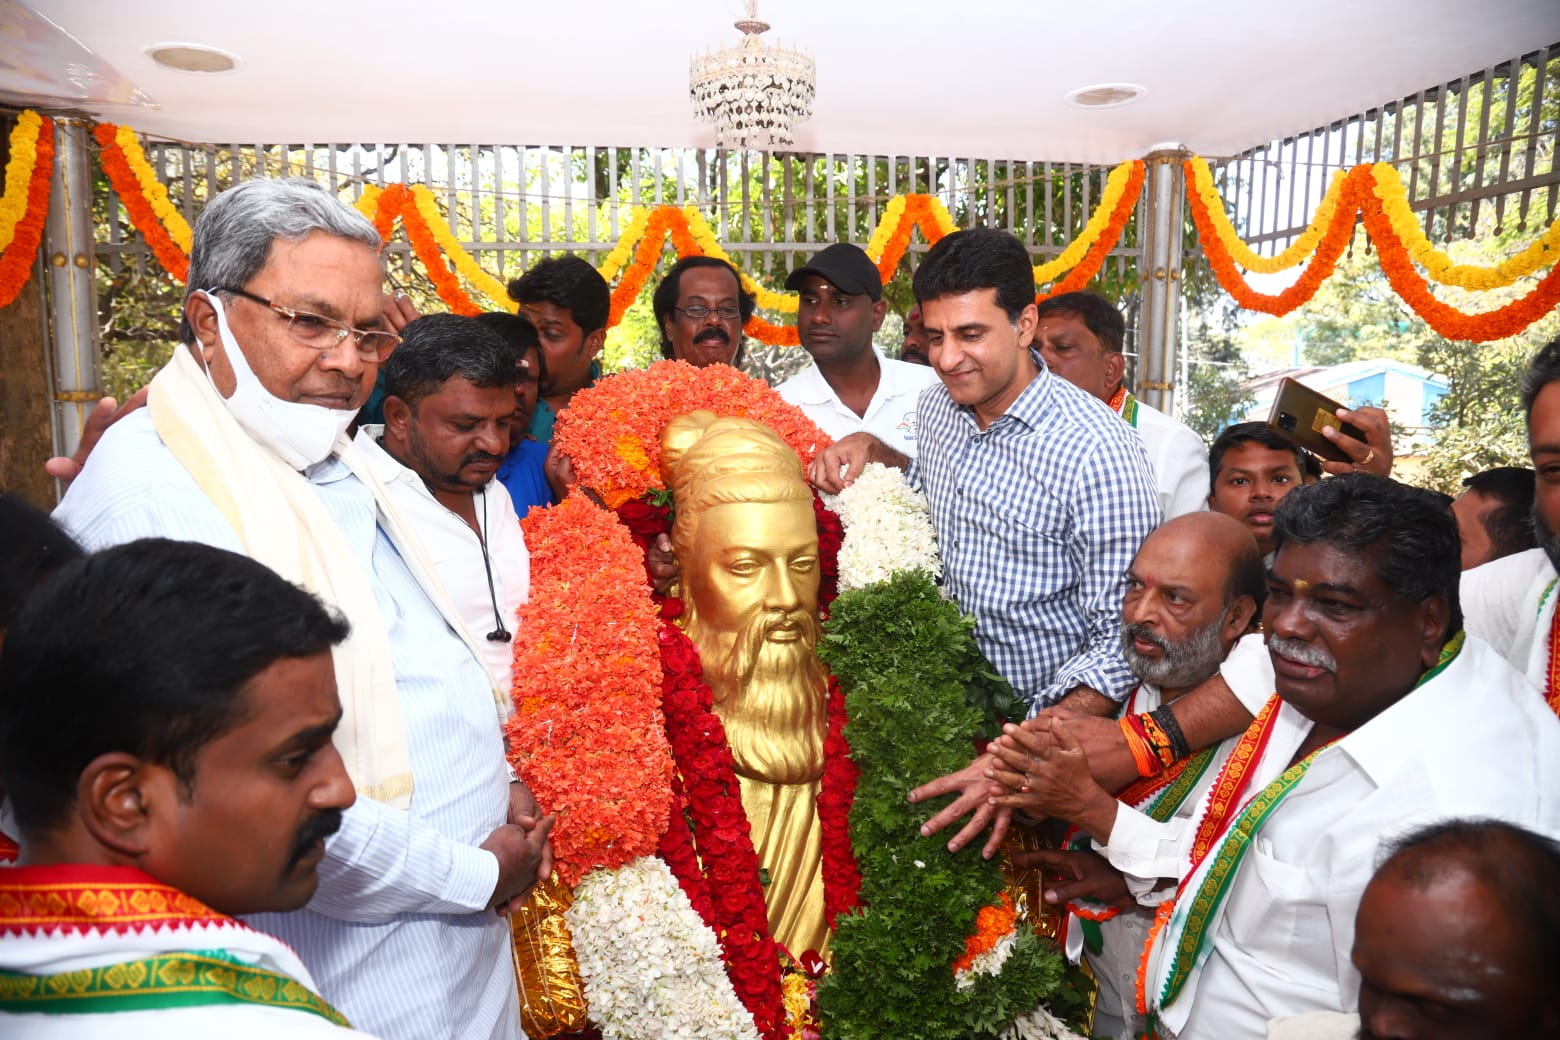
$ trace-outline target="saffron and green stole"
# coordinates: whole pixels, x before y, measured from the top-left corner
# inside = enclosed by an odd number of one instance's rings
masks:
[[[219,949],[169,952],[94,968],[42,976],[0,969],[0,1011],[16,1013],[88,1014],[230,1004],[251,1004],[309,1012],[343,1027],[348,1020],[305,985],[288,975],[253,966]],[[133,869],[69,866],[0,869],[0,938],[36,935],[115,933],[171,928],[248,927],[181,892]]]
[[[1135,397],[1122,384],[1108,401],[1108,406],[1124,419],[1132,428],[1136,429],[1138,424],[1138,413],[1139,405]]]
[[[1302,779],[1325,745],[1291,766],[1248,801],[1237,813],[1231,812],[1271,736],[1280,700],[1275,694],[1242,737],[1214,786],[1209,808],[1198,828],[1191,855],[1192,869],[1180,885],[1167,915],[1163,906],[1143,953],[1144,962],[1139,974],[1139,1010],[1146,1011],[1149,972],[1153,971],[1158,997],[1155,1006],[1165,1008],[1176,1000],[1192,972],[1212,953],[1212,930],[1254,836]],[[1446,670],[1461,650],[1466,637],[1460,630],[1443,646],[1437,664],[1421,676],[1414,687],[1422,686]]]

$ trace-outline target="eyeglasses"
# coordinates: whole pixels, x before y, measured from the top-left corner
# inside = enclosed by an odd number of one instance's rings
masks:
[[[281,305],[243,290],[229,287],[219,287],[211,291],[226,293],[240,297],[268,308],[288,322],[288,330],[294,341],[324,353],[332,351],[350,335],[362,360],[378,362],[385,360],[403,340],[395,333],[379,330],[360,330],[334,319]]]
[[[723,306],[712,309],[701,305],[695,305],[687,308],[673,306],[673,310],[695,321],[700,321],[706,318],[713,312],[722,320],[729,321],[741,318],[740,308],[733,306]]]

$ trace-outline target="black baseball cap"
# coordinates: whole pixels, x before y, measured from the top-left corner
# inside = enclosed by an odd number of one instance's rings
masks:
[[[881,277],[877,267],[860,247],[850,243],[835,243],[824,248],[805,266],[790,273],[785,282],[786,289],[797,290],[807,275],[816,275],[826,280],[840,292],[853,295],[865,293],[875,302],[880,300],[882,295]]]

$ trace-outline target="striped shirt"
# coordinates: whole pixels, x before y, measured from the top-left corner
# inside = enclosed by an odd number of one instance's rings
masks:
[[[943,558],[946,591],[976,622],[976,642],[995,668],[1037,712],[1080,684],[1120,702],[1136,683],[1120,651],[1120,616],[1129,565],[1143,539],[1159,522],[1160,510],[1150,465],[1137,435],[1102,402],[1047,372],[1036,351],[1029,352],[1040,372],[1005,413],[981,431],[970,408],[957,405],[940,383],[923,392],[919,401],[919,457],[910,466],[910,478],[926,493]]]
[[[291,913],[254,915],[249,923],[286,941],[298,952],[326,998],[359,1028],[389,1040],[512,1038],[519,1035],[518,1000],[507,922],[486,909],[498,879],[498,860],[477,845],[508,818],[508,776],[487,670],[445,621],[378,523],[373,494],[334,456],[305,472],[368,574],[388,633],[415,788],[411,806],[404,812],[360,796],[343,815],[342,829],[328,840],[317,892],[306,909]],[[243,553],[235,531],[154,432],[147,409],[127,415],[107,432],[54,515],[88,550],[153,536],[196,541]]]

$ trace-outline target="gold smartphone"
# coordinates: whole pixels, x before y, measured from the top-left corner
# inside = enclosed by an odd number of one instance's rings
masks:
[[[1285,438],[1325,459],[1341,462],[1351,462],[1352,458],[1323,435],[1322,429],[1329,426],[1363,442],[1366,438],[1364,431],[1349,423],[1340,422],[1335,413],[1343,405],[1286,376],[1280,382],[1267,424]]]

